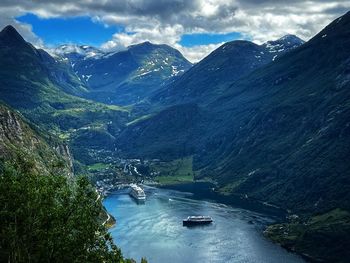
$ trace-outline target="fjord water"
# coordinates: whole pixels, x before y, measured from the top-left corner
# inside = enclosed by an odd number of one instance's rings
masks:
[[[297,263],[304,262],[300,257],[287,251],[265,239],[262,233],[265,226],[274,221],[271,217],[254,212],[208,201],[194,199],[190,193],[154,188],[146,188],[147,201],[143,204],[138,204],[127,194],[127,190],[119,190],[106,197],[104,204],[107,209],[117,220],[117,224],[110,231],[117,245],[122,249],[124,256],[133,258],[139,261],[141,257],[145,257],[151,262],[155,263],[202,262],[273,263]],[[212,225],[188,228],[182,226],[182,219],[190,215],[211,215],[214,221]]]

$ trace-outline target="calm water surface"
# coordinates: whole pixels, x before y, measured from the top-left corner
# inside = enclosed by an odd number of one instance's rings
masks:
[[[242,209],[207,201],[191,199],[191,194],[172,190],[152,188],[146,188],[147,199],[145,204],[138,204],[127,194],[127,190],[116,191],[104,200],[104,204],[107,209],[117,220],[117,225],[110,230],[117,245],[122,249],[124,256],[133,258],[139,261],[142,256],[146,257],[150,263],[225,262],[250,263],[294,263],[305,262],[298,256],[288,252],[264,238],[262,232],[265,226],[274,220],[268,216]],[[214,221],[212,225],[189,228],[182,226],[182,219],[189,215],[210,215]]]

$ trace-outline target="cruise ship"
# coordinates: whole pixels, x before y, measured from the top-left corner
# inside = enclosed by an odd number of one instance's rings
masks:
[[[185,218],[183,221],[183,226],[189,226],[202,225],[209,224],[213,222],[212,218],[209,216],[188,216],[186,220]]]
[[[134,198],[139,201],[147,199],[146,198],[146,196],[142,188],[140,187],[136,184],[130,184],[130,190],[129,194]]]

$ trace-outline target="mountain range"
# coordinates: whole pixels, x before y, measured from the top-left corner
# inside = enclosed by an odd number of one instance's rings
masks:
[[[192,65],[179,51],[167,45],[156,45],[149,42],[145,42],[140,44],[129,46],[126,50],[114,52],[104,52],[96,48],[86,46],[62,45],[54,50],[54,54],[59,55],[70,63],[74,71],[79,78],[86,86],[89,92],[84,97],[109,104],[126,105],[133,104],[141,101],[147,97],[161,86],[170,81],[191,67]]]
[[[205,103],[224,94],[226,87],[236,80],[246,75],[262,66],[274,61],[285,53],[302,45],[304,41],[293,35],[287,35],[275,41],[269,41],[261,45],[248,41],[239,40],[225,43],[202,60],[169,85],[166,86],[152,95],[150,99],[153,104],[159,101],[164,105],[195,101],[197,103]]]
[[[247,45],[259,48],[247,42],[232,42],[219,48],[172,83],[168,101],[171,105],[151,114],[128,126],[122,133],[119,139],[123,152],[130,151],[132,156],[136,153],[151,157],[166,156],[170,158],[194,155],[195,165],[200,178],[215,178],[226,194],[236,193],[271,202],[292,210],[311,211],[324,211],[335,205],[349,209],[349,179],[346,172],[349,168],[347,162],[349,139],[349,99],[348,88],[350,84],[348,70],[349,64],[350,12],[328,26],[308,42],[253,70],[248,69],[225,85],[215,78],[207,79],[203,93],[196,93],[197,86],[183,83],[200,82],[203,76],[209,76],[196,69],[217,58],[228,57],[225,47]],[[221,70],[222,76],[234,75],[234,70]],[[159,96],[160,103],[165,104],[161,99],[167,96]],[[338,189],[335,199],[334,188]],[[244,60],[241,70],[246,65]],[[125,147],[124,143],[132,147]]]

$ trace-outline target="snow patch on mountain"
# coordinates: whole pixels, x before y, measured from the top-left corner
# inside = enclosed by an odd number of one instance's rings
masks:
[[[65,44],[64,44],[52,50],[53,53],[57,55],[61,56],[65,58],[69,58],[69,59],[74,55],[81,58],[81,57],[86,58],[99,58],[105,54],[105,53],[98,49],[94,47],[85,45]]]
[[[304,43],[304,41],[296,36],[292,35],[288,35],[284,36],[279,39],[273,41],[269,41],[263,44],[262,46],[264,46],[267,50],[268,52],[273,53],[278,53],[290,50],[298,47]]]

